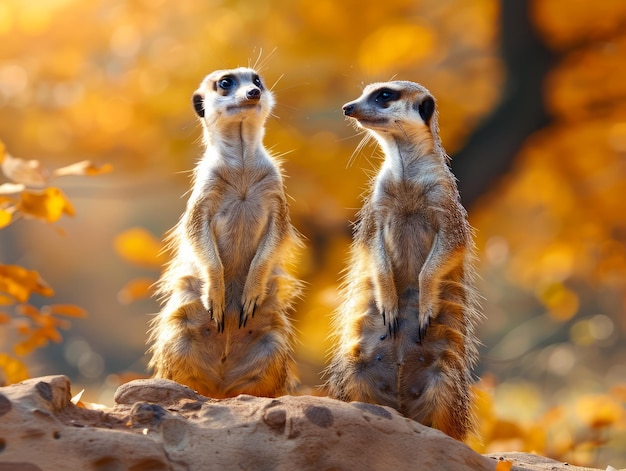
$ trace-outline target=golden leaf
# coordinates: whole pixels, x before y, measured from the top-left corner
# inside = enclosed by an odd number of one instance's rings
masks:
[[[40,334],[38,334],[44,336],[48,339],[56,343],[60,343],[62,341],[62,337],[59,331],[55,328],[51,326],[46,326],[39,330]]]
[[[502,461],[498,461],[496,465],[495,471],[510,471],[512,467],[513,463],[509,461],[503,460]]]
[[[49,181],[49,172],[44,168],[43,168],[39,160],[27,160],[13,157],[10,155],[5,153],[4,160],[1,162],[0,167],[6,177],[15,182],[24,184],[30,186],[43,186]]]
[[[55,315],[60,315],[70,317],[74,317],[83,318],[87,317],[87,312],[86,310],[74,305],[64,304],[57,304],[46,307],[46,312]]]
[[[128,261],[145,266],[160,268],[164,262],[165,258],[162,253],[162,243],[144,228],[137,227],[128,230],[120,234],[115,238],[114,245],[118,254]]]
[[[0,228],[2,228],[8,226],[12,221],[13,216],[13,212],[9,210],[0,208]]]
[[[86,160],[63,167],[57,169],[52,172],[52,177],[57,177],[71,175],[80,175],[93,176],[111,172],[113,170],[113,166],[107,163],[101,166],[96,166],[90,161]]]
[[[17,355],[22,356],[26,355],[37,349],[42,347],[48,344],[48,341],[45,335],[40,329],[33,332],[31,336],[27,339],[19,343],[14,346],[14,351]]]
[[[581,420],[593,429],[598,429],[613,425],[616,421],[617,423],[625,412],[619,401],[607,395],[586,395],[577,400],[576,411]]]
[[[6,149],[4,144],[0,139],[0,162],[1,164],[4,160],[6,153]]]
[[[75,213],[74,208],[61,190],[55,187],[50,187],[40,192],[24,191],[21,196],[21,199],[18,205],[18,209],[26,215],[44,220],[48,222],[56,222],[64,213],[73,217]]]
[[[10,315],[4,312],[0,312],[0,324],[6,324],[10,322],[11,322],[12,318]]]
[[[29,378],[29,375],[26,367],[23,362],[4,353],[0,353],[0,369],[3,377],[0,381],[0,386],[4,386],[10,384],[18,383]]]
[[[148,298],[152,293],[151,289],[155,281],[153,278],[138,278],[130,281],[121,289],[117,296],[119,301],[124,304],[128,304],[137,300]]]
[[[37,271],[31,271],[19,266],[13,265],[0,265],[0,292],[6,293],[22,303],[27,301],[31,293],[36,293],[45,296],[51,296],[55,293],[40,276]]]
[[[35,320],[37,318],[41,315],[39,311],[35,306],[28,304],[23,304],[18,306],[17,305],[16,311],[20,314],[31,318]]]

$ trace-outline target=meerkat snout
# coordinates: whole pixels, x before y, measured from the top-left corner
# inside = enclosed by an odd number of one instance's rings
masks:
[[[246,92],[246,98],[250,100],[259,100],[261,95],[261,90],[257,87],[250,87]]]

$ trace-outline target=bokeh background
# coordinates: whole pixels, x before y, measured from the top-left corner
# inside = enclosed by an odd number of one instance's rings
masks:
[[[329,314],[338,305],[337,290],[360,198],[381,158],[374,145],[352,155],[362,137],[342,117],[341,105],[357,97],[366,83],[394,78],[419,81],[439,99],[441,134],[476,234],[485,319],[478,332],[484,346],[477,370],[481,437],[473,446],[480,451],[527,450],[582,464],[626,466],[626,171],[626,2],[616,0],[589,3],[583,0],[388,0],[384,2],[320,0],[133,0],[3,0],[0,4],[0,138],[11,155],[55,168],[88,158],[97,165],[112,164],[113,172],[91,177],[67,177],[54,182],[72,202],[76,214],[50,225],[23,217],[0,230],[0,263],[36,270],[56,290],[53,299],[32,295],[31,304],[67,303],[85,308],[88,318],[72,320],[60,343],[51,343],[21,357],[31,376],[66,373],[86,400],[111,405],[113,391],[122,381],[148,374],[144,352],[148,319],[159,309],[144,287],[157,277],[163,258],[156,256],[163,234],[175,224],[184,208],[190,170],[201,153],[200,130],[189,97],[206,74],[215,69],[250,65],[257,66],[278,97],[274,117],[269,120],[265,143],[283,157],[293,223],[308,240],[296,272],[309,285],[293,316],[302,340],[297,349],[299,370],[305,393],[320,384],[328,347]],[[13,348],[21,339],[19,330],[10,321],[0,326],[0,352],[15,356]],[[0,306],[7,318],[20,317],[15,305]]]

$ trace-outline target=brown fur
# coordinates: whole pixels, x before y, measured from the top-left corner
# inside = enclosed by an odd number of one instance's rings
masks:
[[[471,403],[471,370],[477,359],[477,340],[474,334],[474,326],[480,316],[473,281],[476,272],[473,267],[474,247],[466,213],[460,202],[455,179],[448,167],[448,158],[440,142],[434,98],[423,86],[410,82],[395,81],[368,85],[359,99],[344,106],[344,113],[370,132],[379,142],[385,153],[385,161],[360,212],[343,289],[343,302],[334,317],[335,346],[327,372],[327,385],[330,395],[343,400],[371,402],[393,407],[408,417],[441,430],[454,438],[463,439],[472,431],[474,422]]]
[[[162,310],[153,320],[149,340],[152,357],[149,365],[157,377],[172,379],[189,386],[205,395],[218,398],[235,396],[242,393],[264,396],[278,396],[292,391],[296,384],[293,356],[294,331],[288,317],[293,301],[300,293],[300,283],[287,273],[287,266],[301,242],[291,223],[279,165],[263,147],[264,124],[274,104],[273,93],[265,89],[258,74],[251,68],[214,71],[207,76],[193,96],[194,106],[203,124],[206,149],[194,172],[193,188],[184,214],[168,238],[172,257],[158,284],[163,303]]]

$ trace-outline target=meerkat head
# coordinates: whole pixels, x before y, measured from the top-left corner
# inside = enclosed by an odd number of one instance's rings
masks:
[[[273,94],[267,89],[258,73],[253,69],[241,67],[236,69],[226,70],[218,70],[211,73],[203,80],[200,86],[193,94],[192,99],[194,110],[205,126],[216,126],[245,121],[256,123],[263,125],[274,105]]]
[[[354,119],[359,127],[369,130],[374,136],[383,141],[397,137],[402,139],[419,140],[426,138],[438,139],[437,114],[435,99],[426,88],[416,83],[408,81],[393,81],[382,83],[369,84],[358,99],[344,105],[342,109],[345,116]]]

